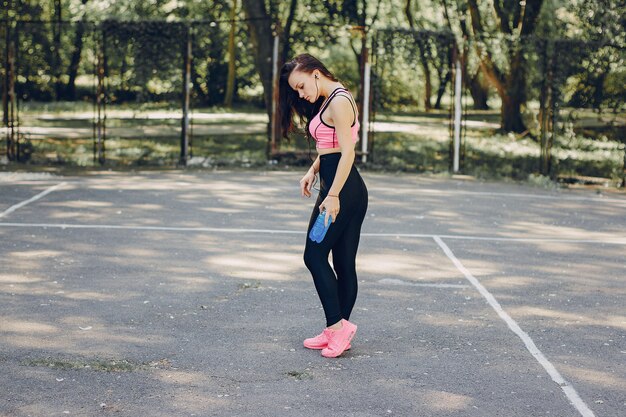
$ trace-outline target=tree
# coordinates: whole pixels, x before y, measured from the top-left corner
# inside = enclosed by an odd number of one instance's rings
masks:
[[[359,69],[360,80],[357,98],[357,102],[361,102],[363,91],[365,67],[367,60],[367,28],[374,26],[379,16],[381,8],[382,0],[378,0],[375,7],[375,11],[370,20],[368,14],[369,4],[367,0],[346,0],[340,1],[324,0],[324,4],[328,12],[331,21],[338,19],[342,20],[347,24],[359,28],[361,34],[360,38],[361,42],[360,49],[356,49],[351,40],[351,47],[355,55]]]
[[[255,64],[263,86],[263,93],[266,110],[270,119],[272,118],[272,95],[274,94],[272,74],[272,61],[274,41],[274,34],[279,34],[283,47],[282,52],[279,56],[279,62],[273,64],[277,66],[281,66],[289,53],[292,25],[297,7],[297,0],[291,0],[285,25],[281,25],[280,11],[276,2],[269,1],[269,11],[264,1],[254,0],[243,0],[242,5],[246,15],[251,39],[254,49]],[[269,124],[274,127],[275,132],[270,132],[272,137],[280,139],[278,122]]]
[[[495,88],[502,101],[501,114],[501,129],[504,131],[523,132],[527,130],[521,115],[521,108],[526,100],[526,75],[527,68],[525,64],[524,45],[528,37],[534,33],[543,0],[529,0],[517,2],[509,2],[502,0],[494,0],[492,4],[496,18],[495,29],[490,29],[485,22],[476,0],[468,0],[468,4],[475,41],[476,51],[480,59],[480,66],[489,81]],[[497,65],[495,57],[496,53],[487,41],[495,35],[499,33],[504,49],[501,54],[506,62],[506,67]]]
[[[242,5],[248,20],[247,22],[249,29],[251,41],[254,49],[255,65],[260,76],[263,87],[265,105],[269,116],[271,117],[272,101],[272,69],[273,37],[272,19],[267,10],[264,2],[256,0],[243,0]]]
[[[52,66],[55,82],[55,96],[57,100],[61,99],[62,94],[61,67],[61,55],[60,55],[62,47],[61,42],[61,35],[63,26],[62,19],[62,12],[63,8],[60,0],[54,0],[54,18],[55,22],[52,24],[53,42]]]
[[[11,83],[10,77],[12,76],[11,72],[12,68],[12,55],[10,51],[12,46],[11,43],[11,28],[8,22],[16,17],[13,8],[12,0],[1,0],[0,4],[2,4],[2,11],[1,18],[5,21],[2,26],[3,31],[2,35],[3,49],[3,53],[1,58],[6,63],[3,67],[2,101],[3,103],[3,125],[8,127],[9,119],[10,103],[11,99],[10,95]]]
[[[231,11],[231,25],[228,44],[228,54],[229,58],[228,65],[228,70],[227,85],[225,95],[224,105],[229,108],[232,107],[234,93],[235,75],[235,61],[236,63],[235,44],[236,23],[235,19],[237,10],[237,0],[233,0]]]
[[[428,47],[427,43],[423,42],[421,38],[417,41],[420,55],[420,63],[423,69],[424,73],[425,86],[424,103],[425,110],[428,111],[432,108],[431,102],[432,86],[431,74],[429,61],[427,58],[426,48]],[[415,30],[418,25],[413,14],[412,0],[406,0],[405,9],[405,14],[411,28]],[[423,23],[420,18],[418,21],[420,29],[423,29]]]
[[[464,84],[469,90],[473,103],[474,110],[489,110],[487,102],[489,95],[489,88],[484,79],[480,66],[473,71],[470,67],[470,60],[473,56],[470,49],[467,41],[471,36],[468,29],[466,20],[467,8],[464,3],[459,4],[456,0],[456,8],[449,8],[446,0],[441,0],[444,17],[450,31],[455,32],[452,22],[451,12],[450,9],[456,10],[456,18],[460,32],[461,41],[456,41],[457,45],[456,47],[459,52],[462,65],[462,76]]]
[[[569,104],[580,107],[590,107],[600,112],[603,105],[608,105],[616,110],[626,102],[626,88],[623,81],[626,77],[624,67],[626,36],[624,29],[626,22],[626,8],[623,1],[609,0],[580,0],[578,5],[572,8],[578,19],[577,29],[582,29],[582,37],[587,43],[586,49],[589,51],[571,65],[576,66],[577,74],[573,77],[577,80],[576,89]]]
[[[66,99],[75,100],[76,98],[76,89],[75,84],[81,59],[83,44],[83,40],[85,29],[85,15],[84,13],[80,20],[76,25],[76,31],[74,39],[74,47],[71,58],[71,61],[67,72],[69,76],[68,83],[65,92]],[[87,4],[88,0],[81,0],[83,7]]]

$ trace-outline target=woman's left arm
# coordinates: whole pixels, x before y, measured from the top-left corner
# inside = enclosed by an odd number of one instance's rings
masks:
[[[332,118],[341,151],[341,156],[333,182],[325,199],[320,205],[320,212],[325,208],[328,215],[332,215],[332,221],[334,222],[340,210],[339,195],[348,177],[355,159],[355,152],[351,132],[351,126],[354,121],[355,115],[352,105],[347,97],[343,96],[338,96],[329,104],[329,109],[331,110]]]

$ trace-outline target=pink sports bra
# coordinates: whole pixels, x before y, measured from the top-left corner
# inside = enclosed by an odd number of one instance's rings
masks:
[[[309,124],[309,131],[316,142],[316,148],[320,149],[331,148],[335,148],[339,146],[335,128],[336,127],[326,124],[322,118],[323,112],[327,109],[330,102],[335,96],[342,96],[348,98],[354,113],[354,121],[351,127],[351,133],[354,144],[358,141],[358,132],[360,127],[353,101],[348,90],[339,86],[332,92],[317,114],[313,118]]]

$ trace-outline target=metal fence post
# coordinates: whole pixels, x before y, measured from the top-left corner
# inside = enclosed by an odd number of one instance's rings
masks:
[[[367,152],[368,146],[369,120],[370,98],[370,88],[371,66],[367,60],[365,63],[364,80],[363,93],[362,116],[362,127],[361,125],[362,133],[362,142],[361,146],[362,152],[362,162],[365,163],[367,162],[368,151]]]
[[[5,90],[6,92],[4,106],[4,114],[3,118],[7,136],[6,143],[6,150],[8,161],[14,161],[18,160],[18,152],[17,148],[18,136],[15,130],[16,120],[16,105],[15,82],[16,77],[15,70],[16,39],[13,38],[12,33],[14,30],[17,35],[17,23],[6,20],[6,33]]]
[[[273,50],[271,66],[272,64],[272,102],[270,126],[270,143],[268,155],[269,159],[278,152],[279,135],[278,122],[278,106],[279,94],[278,90],[279,86],[278,73],[278,65],[279,37],[278,33],[274,33],[274,38]]]
[[[458,174],[460,167],[460,145],[462,105],[461,98],[462,100],[462,71],[460,59],[455,55],[455,66],[454,103],[454,136],[453,159],[453,172]]]
[[[2,21],[4,30],[5,38],[4,62],[3,69],[3,86],[2,93],[3,115],[3,125],[8,127],[8,113],[9,99],[8,95],[9,79],[9,73],[8,69],[9,61],[10,33],[10,22],[6,19]]]
[[[553,102],[553,81],[554,75],[552,69],[553,61],[552,63],[554,49],[549,41],[545,41],[540,43],[542,49],[543,73],[540,98],[540,112],[539,116],[541,137],[540,162],[540,173],[546,176],[550,175],[551,165],[551,150],[554,133],[554,128],[552,116]]]
[[[106,96],[105,87],[105,67],[104,63],[105,47],[105,31],[101,25],[100,30],[95,29],[96,45],[96,72],[97,80],[96,103],[96,119],[94,149],[94,161],[104,165],[105,159],[104,150],[104,146],[106,123],[106,115],[105,100]],[[101,35],[100,42],[97,41],[98,33]]]
[[[190,101],[190,84],[191,78],[190,74],[191,70],[192,50],[192,46],[191,29],[190,25],[186,25],[185,28],[186,33],[184,49],[183,82],[183,98],[182,103],[183,109],[181,136],[181,150],[179,164],[185,166],[187,163],[189,156],[189,135],[190,119],[189,115]]]

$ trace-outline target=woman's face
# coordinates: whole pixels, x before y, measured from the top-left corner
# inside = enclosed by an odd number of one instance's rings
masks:
[[[295,70],[289,75],[288,82],[292,89],[297,92],[300,98],[308,101],[314,103],[317,101],[319,92],[316,84],[319,81],[314,77],[319,74],[317,70],[310,73]]]

